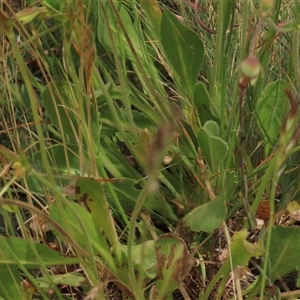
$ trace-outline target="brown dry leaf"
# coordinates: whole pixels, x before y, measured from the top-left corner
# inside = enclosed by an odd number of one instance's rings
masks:
[[[222,263],[226,262],[229,256],[228,248],[224,248],[224,250],[223,248],[219,256],[219,261]]]
[[[155,252],[157,260],[157,279],[162,280],[168,278],[172,278],[178,283],[182,282],[189,273],[194,263],[194,259],[187,248],[185,241],[181,238],[172,233],[168,233],[160,236],[155,244]]]
[[[176,236],[182,239],[187,243],[192,243],[192,242],[194,238],[195,232],[191,230],[188,226],[186,226],[184,222],[181,219],[177,225],[177,226],[175,229],[174,234],[176,234]]]
[[[255,228],[260,230],[264,225],[265,223],[266,222],[262,219],[256,218],[256,227]]]
[[[39,233],[40,232],[46,232],[50,230],[50,228],[46,222],[41,218],[39,217],[34,217],[30,223],[29,227],[34,231]]]
[[[166,165],[170,164],[173,159],[173,157],[168,155],[165,155],[163,158],[163,163]]]
[[[298,211],[293,211],[295,212],[290,213],[290,217],[295,220],[298,221],[300,221],[300,210],[296,210]]]

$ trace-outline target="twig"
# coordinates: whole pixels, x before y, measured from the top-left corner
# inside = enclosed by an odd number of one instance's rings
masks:
[[[195,2],[193,6],[194,6],[194,13],[195,17],[199,24],[203,29],[209,33],[214,34],[218,33],[214,30],[206,26],[199,17],[198,12],[198,4],[199,0],[195,0]]]
[[[214,200],[215,199],[215,195],[211,186],[207,173],[206,167],[202,157],[202,154],[200,148],[198,151],[198,158],[197,162],[200,168],[207,191],[209,196],[210,200]]]

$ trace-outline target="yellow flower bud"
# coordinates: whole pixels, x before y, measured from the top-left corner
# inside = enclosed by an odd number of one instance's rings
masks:
[[[16,13],[16,15],[15,15],[17,20],[24,24],[26,24],[28,23],[38,16],[39,14],[47,12],[47,8],[45,7],[41,7],[39,8],[35,7],[33,8],[27,8],[23,10]]]
[[[15,174],[14,174],[16,178],[16,180],[20,180],[21,179],[25,176],[26,172],[25,168],[22,166],[20,162],[16,162],[12,165],[12,169],[16,170],[15,171]]]

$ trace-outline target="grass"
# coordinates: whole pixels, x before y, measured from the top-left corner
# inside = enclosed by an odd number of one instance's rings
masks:
[[[231,1],[204,1],[193,3],[182,1],[43,1],[39,3],[28,0],[21,5],[3,2],[0,12],[1,54],[1,126],[0,255],[0,299],[263,299],[298,296],[299,229],[297,216],[299,195],[298,171],[299,101],[299,6],[295,3],[263,1],[258,3]],[[290,275],[294,283],[286,283]]]

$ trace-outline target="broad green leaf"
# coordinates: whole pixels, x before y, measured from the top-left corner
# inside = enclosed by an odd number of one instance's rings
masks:
[[[279,134],[283,119],[286,114],[289,107],[289,100],[285,94],[284,89],[286,83],[282,81],[277,81],[269,84],[264,90],[258,100],[256,107],[256,111],[258,119],[258,124],[262,130],[265,134],[266,147],[265,149],[267,155],[269,151],[272,147],[273,148],[278,139],[278,134]]]
[[[135,57],[121,28],[120,20],[121,20],[127,34],[130,38],[130,40],[139,58],[142,59],[143,57],[141,46],[142,39],[137,34],[132,22],[132,19],[123,4],[119,4],[118,11],[119,16],[116,16],[116,14],[112,7],[112,5],[116,5],[116,1],[112,4],[108,1],[103,1],[103,6],[104,12],[100,7],[98,14],[97,37],[100,44],[104,46],[108,51],[112,51],[112,47],[111,34],[113,37],[113,41],[120,55],[122,55],[131,60],[135,62]],[[103,20],[108,17],[109,27],[107,26]]]
[[[83,196],[78,200],[87,207],[85,208],[76,203],[70,202],[69,205],[73,208],[68,210],[66,205],[64,210],[67,216],[68,221],[71,228],[64,228],[69,236],[70,236],[86,251],[88,243],[91,245],[94,256],[99,255],[106,264],[110,271],[114,273],[117,278],[122,274],[117,268],[117,258],[112,255],[111,250],[111,246],[108,244],[107,239],[111,240],[116,233],[114,232],[104,232],[100,230],[99,224],[106,226],[105,223],[109,216],[98,212],[95,213],[94,209],[96,206],[90,195],[94,196],[94,193],[97,193],[97,189],[89,195],[90,189],[96,187],[91,184],[88,188],[84,185],[88,184],[88,181],[84,182],[80,181],[80,185],[82,194],[77,191],[77,196]],[[60,208],[55,201],[49,208],[51,218],[55,220],[57,223],[61,223],[61,213]],[[53,229],[54,233],[63,240],[65,239],[64,234],[59,231]],[[78,217],[81,221],[85,228],[85,231],[81,228]],[[91,261],[95,259],[95,257],[89,257]],[[72,212],[76,211],[77,216]],[[115,245],[115,249],[120,245]]]
[[[300,261],[300,251],[299,253],[300,245],[300,228],[295,226],[296,227],[287,227],[277,226],[272,228],[271,242],[270,247],[270,274],[272,281],[287,274],[294,270],[296,268],[296,264]]]
[[[149,240],[145,242],[137,245],[133,245],[132,248],[132,258],[135,264],[135,269],[136,267],[139,271],[144,273],[148,278],[153,279],[156,275],[156,258],[154,250],[154,242],[153,240]],[[121,248],[125,255],[127,255],[127,246],[125,245],[121,245]]]
[[[195,208],[184,217],[180,222],[184,227],[188,227],[191,231],[198,232],[203,231],[208,233],[212,233],[215,229],[220,228],[221,224],[225,220],[227,212],[224,198],[221,194],[216,197],[216,199],[207,203],[202,205]]]
[[[21,280],[20,271],[19,271],[17,266],[16,265],[12,265],[0,264],[0,298],[7,299],[22,299],[26,300],[32,298],[23,298],[22,295],[25,296],[21,288]],[[1,258],[1,251],[0,253],[0,260]]]
[[[232,259],[232,265],[235,266],[243,266],[248,265],[250,258],[254,257],[258,257],[257,258],[263,254],[264,248],[262,241],[260,240],[255,244],[250,243],[246,239],[248,235],[248,233],[246,229],[242,230],[234,233],[233,238],[233,240],[230,246],[231,255]],[[229,258],[226,263],[230,263]]]
[[[80,203],[86,207],[91,214],[95,225],[100,229],[104,231],[108,239],[113,246],[118,242],[118,237],[116,233],[116,229],[109,208],[105,195],[103,188],[103,184],[93,179],[87,178],[80,178],[76,180],[76,198]]]
[[[179,86],[192,98],[193,94],[193,89],[196,82],[196,79],[200,70],[203,60],[204,49],[203,44],[200,38],[197,34],[186,27],[170,12],[165,8],[162,19],[160,32],[161,36],[161,42],[164,52],[172,70],[177,76],[176,80]]]
[[[164,299],[166,296],[171,294],[185,278],[189,273],[194,262],[193,258],[188,251],[186,243],[180,238],[170,233],[161,235],[155,243],[155,253],[157,261],[157,281],[155,286],[158,291],[159,295],[156,299]]]
[[[67,264],[74,264],[79,262],[78,258],[74,257],[67,257],[61,255],[57,252],[48,247],[37,242],[31,242],[26,239],[19,238],[13,237],[7,237],[1,236],[0,240],[1,244],[0,255],[0,264],[12,265],[16,265],[15,254],[18,258],[19,263],[29,268],[35,268],[40,267],[39,263],[36,257],[32,251],[30,247],[30,243],[32,243],[39,254],[43,261],[46,266],[51,266]]]
[[[55,275],[51,275],[51,278],[54,283],[57,284],[72,286],[76,287],[81,285],[85,280],[85,278],[83,275],[76,273],[65,273],[63,274]],[[42,288],[51,288],[51,283],[50,283],[48,278],[46,277],[40,277],[35,279],[39,283]]]
[[[93,219],[91,215],[85,208],[80,205],[76,203],[70,202],[70,204],[79,216],[86,229],[88,236],[86,236],[79,224],[78,220],[74,214],[70,210],[66,209],[65,210],[71,228],[71,232],[67,232],[82,248],[86,249],[87,240],[92,244],[95,255],[101,254],[102,257],[105,258],[110,256],[110,250],[108,244],[107,246],[106,237],[102,235],[99,229],[95,225]],[[51,218],[55,220],[57,223],[61,223],[61,215],[60,208],[55,201],[50,206],[49,210]],[[60,233],[53,229],[56,235],[60,236]],[[67,227],[63,229],[68,230]],[[60,237],[63,239],[63,236]]]
[[[194,104],[196,107],[198,111],[202,126],[206,122],[210,120],[212,120],[219,121],[221,117],[220,107],[218,107],[218,103],[216,103],[215,99],[214,101],[211,99],[209,94],[205,86],[202,82],[195,84],[194,89],[193,98]]]
[[[228,152],[228,146],[226,142],[219,137],[214,134],[216,131],[216,126],[219,127],[214,121],[209,121],[205,123],[204,127],[199,129],[197,133],[199,143],[206,162],[208,165],[211,171],[215,173],[219,171],[220,165],[226,157]]]
[[[203,128],[204,129],[205,129],[207,133],[213,136],[219,136],[219,127],[216,122],[211,121],[207,121],[209,122],[206,122]]]

